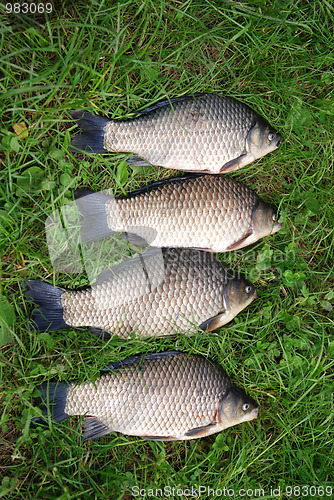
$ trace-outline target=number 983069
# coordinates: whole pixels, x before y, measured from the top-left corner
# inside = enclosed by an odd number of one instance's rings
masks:
[[[16,2],[14,3],[8,3],[5,5],[6,13],[9,14],[26,14],[30,15],[47,13],[48,14],[52,13],[52,2],[42,3],[43,2],[38,3],[33,2],[29,3],[25,2],[21,3]]]

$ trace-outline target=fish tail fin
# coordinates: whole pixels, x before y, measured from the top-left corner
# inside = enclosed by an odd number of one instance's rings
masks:
[[[85,111],[72,111],[71,116],[77,120],[77,124],[83,133],[74,135],[71,139],[70,151],[79,151],[77,150],[96,153],[108,153],[107,149],[105,149],[104,144],[105,127],[109,120],[103,117],[94,115]]]
[[[70,326],[64,321],[63,314],[63,308],[61,300],[61,296],[65,293],[65,289],[57,288],[50,284],[41,281],[31,280],[25,281],[25,295],[27,299],[36,304],[38,308],[34,310],[32,315],[31,330],[41,332],[49,330],[54,330],[63,328],[67,328]]]
[[[80,231],[82,242],[93,240],[101,239],[112,234],[114,232],[109,229],[107,220],[106,203],[111,198],[107,195],[99,192],[95,193],[88,190],[79,190],[75,192],[76,204],[79,212],[82,216]]]
[[[34,398],[34,404],[39,406],[39,407],[42,412],[42,416],[36,417],[32,420],[32,425],[34,426],[38,424],[44,424],[50,419],[55,422],[60,422],[70,416],[65,412],[65,408],[67,399],[67,395],[69,384],[61,382],[45,382],[35,388],[40,391],[40,397]]]

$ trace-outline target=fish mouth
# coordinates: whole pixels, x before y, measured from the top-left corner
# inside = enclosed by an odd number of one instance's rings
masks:
[[[259,407],[255,408],[251,411],[250,416],[251,419],[256,419],[258,417]]]
[[[253,300],[257,299],[258,295],[257,293],[257,289],[254,290],[253,299],[251,300]]]
[[[283,223],[275,223],[275,225],[273,227],[271,234],[273,234],[277,232],[281,229],[282,229],[283,225]]]
[[[276,136],[278,137],[278,139],[276,143],[276,148],[277,148],[282,144],[283,140],[281,136],[280,135]]]

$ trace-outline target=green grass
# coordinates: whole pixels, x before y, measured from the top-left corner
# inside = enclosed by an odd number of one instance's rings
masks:
[[[1,389],[0,436],[0,498],[133,499],[132,486],[142,489],[172,487],[189,488],[200,485],[212,488],[233,488],[237,499],[239,489],[264,489],[265,498],[271,498],[270,488],[282,487],[281,498],[297,498],[285,488],[293,485],[333,486],[333,256],[333,115],[334,9],[331,1],[254,1],[249,3],[198,0],[165,2],[130,0],[126,2],[56,2],[51,16],[8,16],[1,5],[1,119],[0,220],[1,283],[0,322],[8,337],[12,330],[13,343],[0,348]],[[161,99],[193,92],[211,92],[234,96],[258,110],[284,137],[282,148],[231,176],[255,189],[261,197],[279,208],[285,223],[282,231],[241,251],[219,256],[244,272],[259,288],[259,298],[230,324],[214,334],[200,333],[192,337],[102,342],[83,329],[37,334],[29,332],[28,325],[31,307],[21,295],[24,279],[41,279],[66,286],[80,286],[88,281],[84,275],[54,272],[48,254],[44,227],[45,217],[71,199],[75,188],[112,189],[117,197],[158,179],[176,176],[177,172],[156,168],[124,167],[127,155],[87,156],[68,153],[69,138],[76,128],[69,116],[70,109],[89,109],[109,117],[129,116],[135,109]],[[189,442],[157,443],[117,434],[84,444],[80,440],[82,422],[75,417],[46,429],[29,429],[29,423],[37,411],[31,404],[35,386],[47,379],[85,380],[94,378],[106,363],[137,353],[156,352],[174,348],[202,354],[219,362],[231,377],[260,403],[259,419],[207,438]],[[18,138],[12,126],[24,122],[28,128],[28,137]],[[328,498],[329,490],[319,491],[312,498]]]

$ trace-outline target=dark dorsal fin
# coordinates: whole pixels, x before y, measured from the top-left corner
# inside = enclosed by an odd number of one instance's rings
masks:
[[[194,179],[203,176],[203,174],[199,173],[197,174],[189,174],[181,177],[177,177],[169,179],[165,179],[160,181],[157,181],[147,186],[141,188],[135,191],[128,194],[127,199],[132,198],[139,195],[150,192],[166,184],[171,184],[169,183],[177,182]]]
[[[105,368],[101,370],[101,374],[106,373],[112,370],[122,368],[132,364],[140,362],[141,363],[146,360],[161,359],[165,357],[175,356],[183,354],[182,352],[178,351],[168,351],[146,355],[138,355],[129,357],[121,361],[111,362],[113,363],[108,364]]]
[[[152,112],[167,106],[172,106],[173,104],[177,104],[177,103],[189,100],[193,100],[197,97],[200,97],[206,94],[202,93],[195,93],[193,94],[187,95],[179,97],[168,99],[164,99],[141,110],[137,110],[136,113],[137,114],[141,115],[148,114]]]
[[[113,278],[118,274],[126,269],[130,268],[138,262],[142,263],[143,268],[145,269],[146,259],[150,258],[160,258],[161,255],[163,259],[164,254],[168,251],[168,249],[162,248],[150,248],[143,253],[132,256],[126,256],[122,262],[102,271],[96,278],[92,285],[95,286],[100,284],[106,281],[111,278]]]

